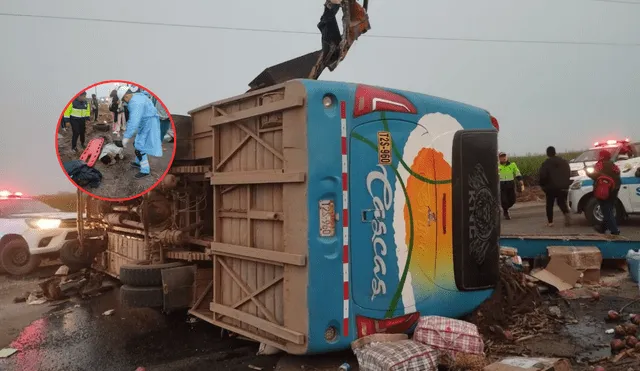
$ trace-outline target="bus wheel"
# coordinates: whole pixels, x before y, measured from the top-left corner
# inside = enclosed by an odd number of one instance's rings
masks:
[[[137,287],[126,285],[120,286],[120,300],[123,305],[132,308],[162,308],[164,301],[164,295],[162,286],[150,287]]]
[[[141,287],[156,286],[160,286],[163,284],[161,271],[164,269],[180,267],[184,264],[180,262],[170,262],[170,263],[146,265],[123,265],[120,267],[119,280],[125,285]]]
[[[21,239],[13,239],[0,248],[0,265],[8,274],[19,276],[28,274],[35,270],[40,264],[41,260],[39,256],[30,254],[27,243]]]

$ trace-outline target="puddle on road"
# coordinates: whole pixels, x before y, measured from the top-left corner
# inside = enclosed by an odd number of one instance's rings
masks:
[[[603,321],[589,316],[585,316],[579,319],[580,322],[576,324],[567,324],[565,327],[566,334],[572,338],[574,343],[577,347],[576,352],[576,359],[580,361],[593,361],[602,359],[611,356],[609,343],[612,337],[611,335],[605,333],[606,329],[598,323]]]

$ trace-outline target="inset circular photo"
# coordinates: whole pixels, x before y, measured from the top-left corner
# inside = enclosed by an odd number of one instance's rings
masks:
[[[57,155],[63,171],[74,185],[90,196],[107,201],[126,201],[143,195],[157,186],[168,172],[173,160],[176,148],[174,122],[167,108],[155,94],[141,85],[127,81],[110,80],[94,84],[75,94],[67,105],[63,108],[57,125],[55,142]]]

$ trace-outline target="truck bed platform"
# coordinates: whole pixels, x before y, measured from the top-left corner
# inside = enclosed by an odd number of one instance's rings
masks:
[[[563,216],[555,206],[554,215],[554,227],[547,227],[544,203],[525,203],[514,207],[511,212],[512,220],[502,220],[500,245],[504,247],[512,247],[518,249],[518,254],[523,258],[534,258],[547,255],[547,246],[595,246],[601,250],[603,259],[621,259],[625,257],[629,249],[635,249],[640,248],[640,218],[632,217],[620,226],[621,236],[614,237],[609,235],[603,235],[595,233],[582,214],[573,215],[572,227],[565,227]]]

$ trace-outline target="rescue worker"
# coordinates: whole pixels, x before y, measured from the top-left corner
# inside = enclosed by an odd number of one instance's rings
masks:
[[[134,147],[136,158],[132,165],[140,169],[139,173],[135,175],[136,179],[150,175],[150,168],[148,156],[160,157],[163,155],[162,148],[162,143],[160,140],[160,122],[158,113],[153,104],[146,94],[132,91],[129,86],[122,86],[118,88],[117,96],[119,100],[127,104],[129,112],[129,117],[127,120],[127,127],[123,135],[123,147],[126,148],[131,138],[135,135]]]
[[[597,232],[603,234],[608,230],[614,235],[620,234],[614,213],[615,204],[617,200],[619,191],[621,186],[620,168],[611,161],[611,153],[605,149],[599,152],[599,160],[594,166],[594,171],[588,175],[594,182],[594,188],[600,177],[607,177],[613,180],[613,186],[609,192],[608,198],[603,200],[597,198],[603,217],[602,222],[594,227]]]
[[[86,92],[82,92],[79,96],[75,98],[65,111],[64,118],[69,121],[72,129],[72,139],[71,141],[72,151],[77,152],[77,141],[80,140],[80,147],[84,149],[85,143],[85,132],[86,128],[85,126],[86,122],[90,120],[90,109],[86,99]]]
[[[155,107],[158,112],[160,120],[160,138],[161,142],[164,142],[164,138],[167,132],[171,126],[171,122],[169,116],[160,101],[154,98],[151,100],[155,103]]]
[[[565,226],[570,226],[571,222],[571,216],[567,204],[568,190],[571,183],[571,172],[569,162],[562,158],[557,156],[555,147],[551,146],[546,149],[546,153],[548,157],[541,166],[539,172],[539,183],[546,196],[546,213],[548,221],[547,226],[553,227],[553,211],[555,201],[565,217]]]
[[[499,152],[499,167],[500,184],[501,204],[503,211],[504,218],[510,220],[511,218],[509,210],[516,202],[516,181],[517,183],[519,192],[523,192],[524,186],[520,171],[515,163],[509,161],[505,152]]]
[[[98,111],[99,105],[96,94],[92,94],[91,104],[91,108],[93,120],[95,122],[99,121],[98,120]]]

